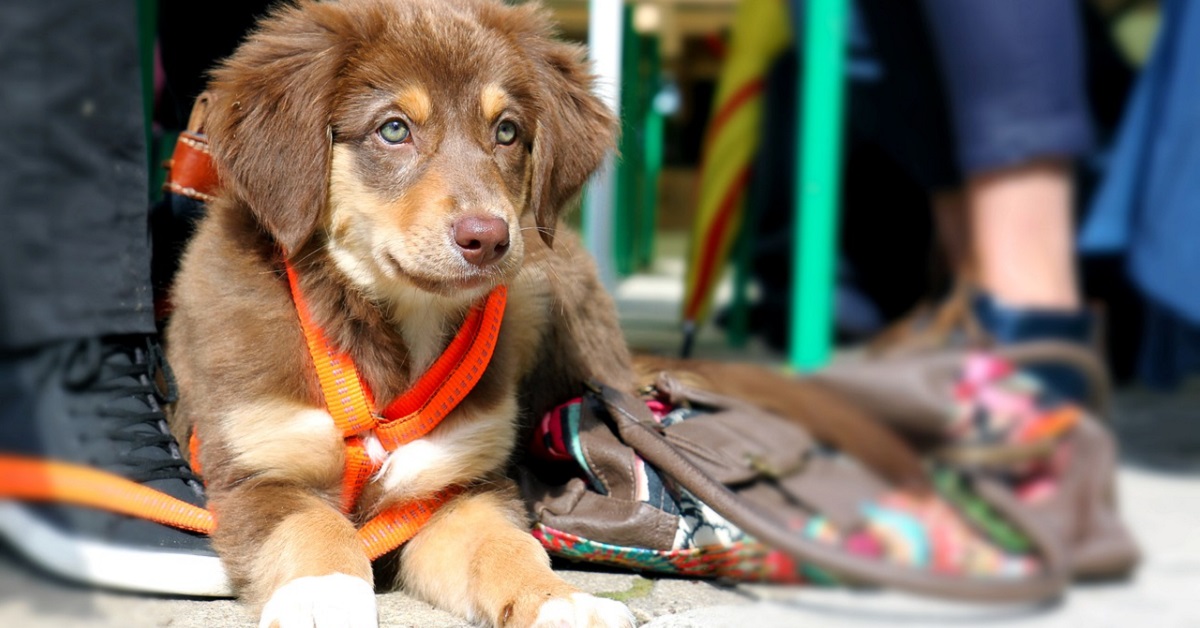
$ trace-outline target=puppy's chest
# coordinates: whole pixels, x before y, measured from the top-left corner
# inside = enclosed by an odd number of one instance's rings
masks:
[[[423,436],[388,449],[374,431],[365,434],[363,440],[367,453],[377,471],[369,480],[390,497],[415,497],[435,492],[451,484],[468,483],[498,469],[507,459],[515,444],[517,408],[515,387],[496,364],[503,361],[507,343],[498,343],[490,362],[475,384],[465,391],[433,429]],[[410,320],[399,330],[408,343],[407,378],[411,385],[419,381],[439,359],[455,333],[440,320]],[[461,381],[434,381],[436,389],[461,386]],[[439,403],[435,402],[421,412],[436,413]],[[389,417],[393,420],[401,420],[405,417]]]
[[[408,351],[406,378],[411,382],[417,381],[431,366],[448,344],[453,330],[449,328],[445,316],[437,315],[428,310],[414,310],[402,320],[394,321],[394,326],[401,336]]]

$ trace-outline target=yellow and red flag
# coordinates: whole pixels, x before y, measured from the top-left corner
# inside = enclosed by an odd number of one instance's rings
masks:
[[[712,295],[742,225],[746,193],[751,175],[751,166],[760,141],[765,79],[770,65],[792,42],[791,18],[786,0],[742,0],[736,11],[728,55],[719,78],[712,116],[707,129],[702,149],[697,211],[693,226],[683,313],[683,320],[701,322],[708,316]]]

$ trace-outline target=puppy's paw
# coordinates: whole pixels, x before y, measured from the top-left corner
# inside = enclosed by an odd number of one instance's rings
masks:
[[[565,598],[554,598],[542,604],[533,623],[534,628],[632,628],[637,625],[634,616],[626,606],[618,601],[601,598],[578,591]]]
[[[297,578],[278,588],[263,608],[258,628],[376,628],[378,624],[375,594],[371,584],[360,578],[338,573],[329,575]]]

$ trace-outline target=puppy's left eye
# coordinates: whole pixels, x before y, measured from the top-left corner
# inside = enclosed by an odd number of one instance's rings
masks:
[[[496,142],[501,145],[510,145],[516,140],[517,134],[517,127],[512,121],[504,120],[499,123],[496,128]]]
[[[402,121],[393,119],[385,123],[379,128],[377,132],[384,141],[390,144],[400,144],[408,140],[410,133],[409,127]]]

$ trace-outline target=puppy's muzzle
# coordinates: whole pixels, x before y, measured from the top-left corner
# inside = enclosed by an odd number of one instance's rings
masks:
[[[464,259],[473,265],[484,267],[495,263],[504,257],[510,247],[508,223],[500,218],[489,216],[466,216],[455,221],[452,228],[455,242]]]

